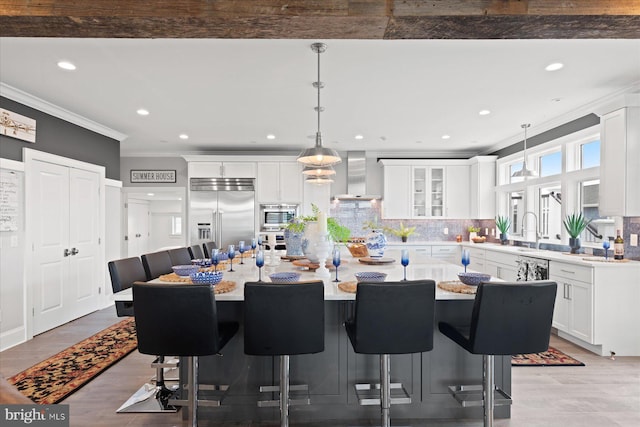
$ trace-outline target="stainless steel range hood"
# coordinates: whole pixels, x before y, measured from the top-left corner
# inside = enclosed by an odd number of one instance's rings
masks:
[[[364,151],[349,151],[347,154],[347,194],[336,195],[333,200],[367,201],[380,199],[381,195],[371,195],[366,193],[366,157]]]

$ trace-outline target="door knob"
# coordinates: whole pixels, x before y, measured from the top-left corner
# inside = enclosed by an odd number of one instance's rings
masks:
[[[63,255],[65,256],[63,257],[67,257],[72,254],[70,253],[69,249],[64,249]]]
[[[75,255],[79,253],[79,250],[74,247],[74,248],[71,249],[71,255]]]

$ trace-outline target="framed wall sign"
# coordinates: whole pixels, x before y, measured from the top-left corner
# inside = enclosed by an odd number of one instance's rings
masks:
[[[176,183],[176,170],[130,170],[130,183]]]
[[[32,143],[35,143],[36,133],[36,120],[15,113],[4,109],[0,109],[0,134]]]

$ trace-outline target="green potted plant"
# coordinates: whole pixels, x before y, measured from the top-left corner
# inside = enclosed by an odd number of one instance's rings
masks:
[[[574,254],[579,253],[580,247],[580,238],[578,238],[591,221],[591,219],[587,220],[582,213],[577,214],[573,213],[572,215],[567,215],[563,221],[563,224],[570,237],[569,241],[569,245],[571,248],[571,253]]]
[[[396,229],[395,228],[385,227],[383,228],[385,232],[388,232],[393,234],[401,238],[402,242],[406,242],[408,237],[413,234],[414,234],[416,227],[405,227],[401,221],[400,223],[400,227]]]
[[[511,224],[510,219],[506,216],[500,216],[500,215],[496,217],[496,226],[500,233],[499,237],[502,245],[506,245],[508,242],[508,234]]]

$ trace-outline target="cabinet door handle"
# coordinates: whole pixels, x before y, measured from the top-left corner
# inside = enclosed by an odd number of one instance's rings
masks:
[[[575,271],[568,270],[562,269],[560,271],[565,273],[574,274],[575,274]]]
[[[565,290],[565,299],[570,300],[571,300],[571,284],[566,283],[564,284]]]

